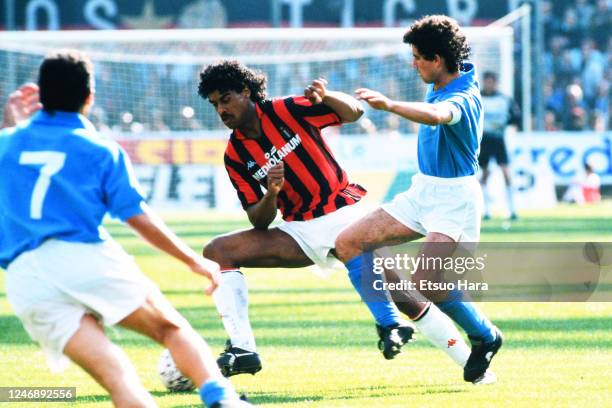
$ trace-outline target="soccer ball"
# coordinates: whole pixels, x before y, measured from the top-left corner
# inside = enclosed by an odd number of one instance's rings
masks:
[[[195,387],[192,381],[181,373],[177,367],[168,349],[166,349],[161,353],[158,365],[158,373],[163,384],[169,391],[173,392],[190,391],[194,390]]]

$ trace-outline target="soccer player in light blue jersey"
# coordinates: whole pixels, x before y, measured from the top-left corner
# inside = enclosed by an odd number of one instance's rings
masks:
[[[439,258],[451,256],[459,242],[475,242],[479,240],[482,205],[482,192],[477,178],[479,145],[482,137],[483,125],[482,103],[474,65],[465,61],[470,53],[470,48],[457,22],[445,16],[427,16],[413,23],[404,36],[404,42],[412,45],[413,65],[424,82],[428,84],[425,102],[407,102],[395,101],[378,92],[365,88],[357,89],[356,94],[373,108],[387,111],[421,124],[418,134],[418,160],[419,172],[414,176],[409,190],[396,196],[392,202],[384,205],[345,229],[336,240],[336,252],[349,268],[368,268],[358,262],[364,249],[426,237],[421,249],[422,257]],[[488,369],[491,359],[502,345],[502,334],[472,303],[462,300],[462,291],[422,290],[421,292],[450,317],[467,333],[473,346],[464,367],[464,380],[477,383],[495,382],[495,377]],[[441,270],[419,268],[412,281],[440,279]],[[404,310],[417,324],[428,317],[434,305],[427,305],[420,311]]]
[[[223,378],[207,345],[186,321],[169,303],[153,283],[142,274],[134,261],[108,234],[101,224],[106,212],[124,221],[152,245],[181,261],[193,272],[210,279],[209,295],[217,287],[219,278],[219,265],[199,256],[169,230],[144,202],[127,155],[115,142],[99,135],[86,117],[94,101],[93,67],[88,58],[74,50],[63,50],[48,55],[40,66],[38,85],[27,85],[11,95],[4,111],[3,126],[10,126],[0,131],[0,240],[0,267],[6,270],[6,289],[8,300],[31,338],[39,344],[47,356],[51,368],[60,371],[70,359],[87,371],[109,393],[115,406],[154,407],[156,402],[144,388],[127,356],[106,337],[102,325],[119,325],[146,335],[168,348],[179,370],[199,386],[202,399],[208,407],[242,407],[251,405],[240,401],[230,382]],[[40,108],[29,121],[20,122]],[[39,87],[41,105],[37,100]]]

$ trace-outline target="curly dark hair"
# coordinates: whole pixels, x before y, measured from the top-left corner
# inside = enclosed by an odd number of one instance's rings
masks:
[[[222,93],[231,90],[240,93],[246,86],[251,92],[250,99],[254,102],[258,102],[266,98],[266,84],[267,80],[265,74],[258,70],[251,69],[237,61],[233,60],[226,60],[207,66],[200,74],[200,82],[198,88],[198,93],[202,98],[206,99],[211,92],[218,91]]]
[[[441,15],[432,15],[421,18],[413,23],[404,35],[403,42],[414,45],[426,60],[433,60],[436,54],[444,58],[445,64],[450,73],[455,73],[461,68],[463,61],[469,57],[471,50],[464,34],[461,30],[457,21],[447,16]]]

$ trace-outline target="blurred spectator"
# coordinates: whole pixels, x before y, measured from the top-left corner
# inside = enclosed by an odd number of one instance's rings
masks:
[[[593,13],[590,25],[590,36],[594,39],[597,44],[606,44],[610,37],[612,22],[612,10],[610,8],[608,0],[597,0],[596,11]]]
[[[181,110],[179,117],[180,117],[180,122],[179,126],[181,130],[200,130],[204,127],[202,125],[195,116],[195,110],[190,106],[184,106]]]
[[[586,106],[584,102],[584,95],[580,85],[574,83],[566,87],[565,101],[562,116],[564,130],[577,131],[585,130],[587,122]]]
[[[594,106],[593,129],[602,132],[606,130],[606,126],[610,121],[610,100],[611,96],[610,91],[610,83],[607,81],[602,81],[598,87],[597,94],[595,99]]]
[[[544,56],[543,65],[544,75],[547,79],[542,86],[546,112],[545,119],[545,130],[589,130],[606,131],[610,130],[610,89],[609,82],[612,78],[612,42],[611,33],[612,17],[611,2],[607,0],[546,1],[541,2],[542,19],[547,50]]]
[[[560,127],[557,119],[557,115],[553,111],[549,110],[546,110],[544,117],[544,125],[545,131],[559,131]]]
[[[585,33],[589,30],[592,18],[594,14],[595,10],[594,5],[590,4],[589,0],[576,0],[575,12],[576,16],[577,24],[581,33]]]
[[[596,203],[601,201],[601,193],[600,188],[601,184],[600,177],[597,173],[595,173],[589,163],[584,163],[584,173],[576,178],[568,187],[563,197],[563,201],[571,203],[575,203],[581,205],[585,203]]]
[[[164,120],[164,114],[162,110],[159,109],[155,109],[151,111],[151,122],[150,129],[153,131],[169,131],[170,129]]]
[[[604,79],[604,59],[602,53],[595,48],[595,42],[589,38],[584,40],[581,46],[582,60],[582,71],[581,76],[586,103],[594,101],[599,83]]]

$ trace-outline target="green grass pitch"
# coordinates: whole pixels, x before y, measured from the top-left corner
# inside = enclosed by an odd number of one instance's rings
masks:
[[[420,338],[394,360],[386,361],[377,349],[373,323],[364,305],[360,303],[345,274],[339,271],[328,279],[320,279],[305,269],[246,269],[250,290],[250,313],[264,367],[256,376],[244,375],[233,377],[234,385],[260,406],[306,407],[590,407],[612,406],[612,303],[487,303],[479,305],[505,333],[506,344],[492,365],[499,379],[498,385],[478,387],[463,383],[461,371],[447,357]],[[50,373],[40,352],[31,342],[11,310],[5,295],[4,274],[0,272],[0,386],[77,386],[77,402],[69,406],[107,407],[111,401],[99,386],[73,364],[61,377]],[[201,293],[205,282],[191,274],[180,264],[150,249],[122,225],[109,224],[111,232],[137,260],[147,275],[157,282],[169,299],[207,340],[215,353],[221,352],[226,337],[211,299]],[[507,230],[502,229],[502,219],[483,223],[482,241],[612,241],[612,202],[593,207],[561,206],[555,210],[527,213]],[[121,329],[108,329],[109,336],[127,351],[145,384],[162,407],[200,407],[196,393],[174,394],[166,393],[157,377],[156,366],[161,348],[143,337]],[[223,217],[208,215],[166,216],[171,227],[197,250],[215,235],[246,226],[246,217]],[[40,403],[0,404],[9,407],[40,407]],[[61,408],[61,402],[47,405]]]

